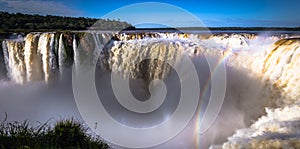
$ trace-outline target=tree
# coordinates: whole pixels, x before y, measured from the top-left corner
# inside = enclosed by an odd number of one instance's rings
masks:
[[[0,10],[0,20],[4,21],[0,25],[0,31],[13,32],[20,29],[25,32],[38,31],[43,31],[48,30],[46,31],[65,30],[84,30],[94,25],[95,22],[97,22],[96,28],[94,29],[103,30],[115,30],[122,29],[126,27],[132,27],[131,25],[126,22],[121,22],[120,20],[116,21],[117,20],[101,19],[87,18],[81,17],[77,18],[73,17],[55,16],[49,15],[44,16],[35,14],[36,15],[23,14],[19,13],[13,14],[14,13],[1,12]]]

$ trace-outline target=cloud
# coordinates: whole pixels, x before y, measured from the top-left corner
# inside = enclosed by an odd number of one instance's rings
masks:
[[[207,26],[212,27],[298,27],[300,23],[300,21],[298,20],[292,20],[274,19],[269,18],[265,19],[261,19],[245,18],[228,18],[224,17],[222,18],[218,17],[220,18],[204,18],[203,21]]]
[[[32,14],[49,14],[54,15],[73,16],[78,16],[83,13],[81,12],[73,9],[67,6],[60,2],[52,0],[26,0],[0,0],[0,10],[3,11],[11,12],[15,13],[18,12]]]

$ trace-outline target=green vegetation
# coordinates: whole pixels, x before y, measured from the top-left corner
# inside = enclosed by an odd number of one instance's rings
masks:
[[[5,122],[5,121],[0,124],[0,149],[8,149],[12,148],[17,149],[74,149],[106,149],[110,147],[101,140],[99,136],[92,136],[86,133],[88,129],[78,122],[73,119],[68,120],[63,120],[58,122],[52,127],[46,123],[35,127],[28,122],[30,121],[16,122]]]
[[[17,13],[16,14],[4,12],[0,12],[0,21],[1,19],[0,28],[0,33],[9,32],[20,32],[24,33],[33,32],[56,31],[75,30],[85,30],[89,29],[104,30],[118,30],[126,28],[134,28],[129,24],[118,20],[103,19],[99,19],[79,17],[80,18],[70,17],[56,16],[48,15],[44,16],[40,15],[33,15]]]

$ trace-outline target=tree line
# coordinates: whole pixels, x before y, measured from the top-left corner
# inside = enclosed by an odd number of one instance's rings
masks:
[[[16,13],[0,12],[0,32],[21,32],[44,31],[49,31],[72,30],[85,30],[89,29],[104,30],[117,30],[127,28],[135,28],[128,23],[119,20],[101,19],[90,18],[78,17],[74,17],[56,16],[48,15],[44,16],[35,14],[36,15],[26,14]]]

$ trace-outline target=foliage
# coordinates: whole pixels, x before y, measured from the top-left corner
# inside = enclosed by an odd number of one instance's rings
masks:
[[[92,136],[87,134],[88,129],[78,122],[73,119],[68,120],[63,120],[59,121],[52,127],[49,126],[48,123],[42,124],[36,127],[30,124],[28,120],[21,122],[5,122],[5,121],[0,124],[0,148],[5,149],[15,148],[18,149],[37,149],[35,148],[54,149],[58,148],[61,149],[69,148],[100,149],[105,149],[110,147],[101,140],[99,136]]]
[[[118,20],[102,19],[87,18],[81,17],[77,18],[73,17],[57,16],[48,15],[44,16],[40,15],[33,15],[17,13],[16,14],[4,12],[0,12],[0,19],[1,21],[0,26],[0,32],[25,32],[25,33],[29,32],[33,32],[41,31],[39,32],[50,31],[75,30],[98,29],[99,30],[117,30],[126,28],[131,26],[130,24]]]

